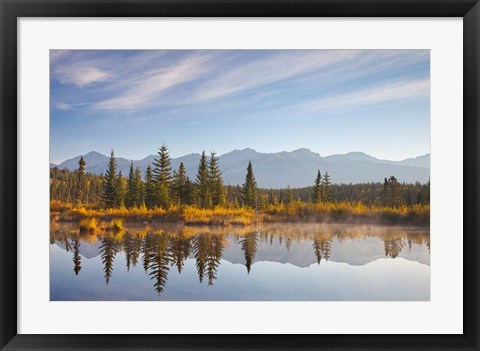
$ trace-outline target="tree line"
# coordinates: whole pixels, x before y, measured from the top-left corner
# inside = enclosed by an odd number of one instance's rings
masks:
[[[425,204],[430,203],[430,181],[426,184],[409,184],[401,183],[393,176],[385,179],[384,183],[338,184],[332,184],[329,174],[318,171],[312,186],[303,188],[269,189],[258,189],[252,164],[248,162],[244,183],[238,186],[224,185],[217,155],[213,151],[208,158],[204,150],[200,158],[195,179],[190,181],[182,162],[177,170],[172,169],[171,160],[167,146],[162,144],[153,163],[148,166],[143,177],[139,168],[131,161],[128,175],[124,176],[117,168],[117,162],[113,149],[111,152],[106,172],[99,176],[86,172],[86,162],[81,156],[77,168],[73,173],[65,169],[52,168],[50,174],[50,191],[51,199],[76,205],[94,205],[106,208],[143,208],[151,209],[158,208],[167,209],[173,206],[191,205],[198,208],[207,209],[218,207],[241,207],[259,209],[273,205],[288,204],[297,201],[316,203],[328,203],[338,201],[361,202],[367,205],[378,205],[390,207],[396,207],[404,205]]]

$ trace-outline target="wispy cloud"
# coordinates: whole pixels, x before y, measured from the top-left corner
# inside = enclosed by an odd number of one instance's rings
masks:
[[[345,93],[324,97],[320,99],[307,102],[302,105],[303,109],[310,110],[320,110],[357,107],[389,102],[396,102],[419,98],[428,96],[430,92],[430,79],[419,79],[410,81],[398,81],[365,87]]]
[[[55,102],[55,107],[60,110],[68,110],[72,109],[72,106],[71,105],[64,102],[57,102],[56,104]]]
[[[135,110],[156,107],[192,106],[209,103],[233,105],[250,104],[261,100],[264,105],[284,104],[286,100],[280,97],[293,88],[297,93],[297,106],[317,92],[300,87],[313,83],[316,89],[321,89],[323,84],[327,85],[342,84],[343,98],[361,104],[362,96],[349,96],[348,88],[353,80],[387,73],[384,78],[375,78],[377,82],[390,78],[388,74],[404,69],[414,69],[419,63],[428,62],[428,50],[409,51],[405,50],[279,50],[275,51],[221,50],[206,51],[174,50],[125,51],[52,50],[50,54],[52,79],[75,88],[59,92],[57,109],[66,110],[77,104],[72,103],[80,98],[84,101],[89,101],[90,109],[107,110]],[[385,91],[372,91],[375,87],[364,87],[369,84],[367,78],[360,92],[366,101],[389,99]],[[324,99],[305,103],[313,108],[335,104],[333,96],[328,102]]]
[[[352,60],[362,52],[351,50],[339,51],[341,52],[326,51],[278,52],[274,54],[233,67],[200,87],[193,98],[192,101],[207,101],[239,93],[248,89],[259,87],[278,82],[316,70],[324,68],[346,61]]]
[[[63,110],[63,111],[72,110],[80,106],[92,105],[92,103],[85,102],[83,103],[72,103],[60,102],[56,102],[54,105],[56,109]]]
[[[204,73],[208,71],[207,63],[209,58],[209,55],[196,55],[182,60],[176,64],[159,70],[155,69],[150,71],[143,75],[145,78],[132,83],[129,87],[113,97],[100,102],[94,105],[95,108],[104,109],[132,109],[150,106],[158,98],[160,94],[183,83],[195,80]]]
[[[69,67],[63,70],[59,70],[55,73],[59,76],[60,83],[69,83],[77,85],[79,87],[83,87],[90,84],[95,82],[99,82],[103,81],[109,77],[109,73],[105,71],[99,69],[95,67]]]

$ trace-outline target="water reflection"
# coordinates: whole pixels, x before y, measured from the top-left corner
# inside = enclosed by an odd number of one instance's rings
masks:
[[[420,228],[371,227],[307,225],[276,225],[257,227],[236,228],[186,227],[177,226],[157,227],[131,227],[119,233],[101,232],[94,235],[80,233],[76,224],[57,224],[52,224],[50,243],[59,247],[69,253],[73,253],[73,270],[75,277],[83,274],[81,262],[99,256],[101,262],[105,287],[109,286],[115,271],[119,269],[115,264],[116,257],[121,254],[125,272],[129,272],[140,264],[149,278],[154,291],[159,296],[163,294],[167,286],[171,270],[181,276],[187,261],[193,261],[199,283],[211,287],[215,285],[223,262],[240,263],[246,268],[247,277],[254,269],[254,262],[270,262],[287,263],[300,267],[308,267],[313,263],[327,262],[331,260],[347,263],[353,266],[364,265],[384,257],[394,259],[401,257],[408,260],[429,264],[430,242],[428,230]],[[383,255],[379,255],[378,240],[383,244]],[[261,257],[256,256],[261,245]],[[191,281],[188,288],[196,289]]]

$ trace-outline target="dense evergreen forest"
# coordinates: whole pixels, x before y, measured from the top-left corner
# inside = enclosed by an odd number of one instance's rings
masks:
[[[50,173],[50,193],[52,203],[58,208],[60,204],[75,208],[102,210],[120,209],[127,210],[157,210],[170,211],[185,207],[203,210],[236,209],[274,214],[285,211],[291,216],[298,213],[305,214],[306,205],[308,210],[337,211],[341,203],[344,212],[349,208],[354,212],[365,212],[367,208],[401,209],[405,214],[409,208],[422,209],[423,213],[429,212],[430,192],[430,183],[422,184],[418,183],[410,184],[400,183],[393,175],[381,183],[333,184],[327,171],[322,174],[321,170],[312,176],[312,186],[304,188],[262,189],[257,187],[254,170],[250,162],[245,165],[245,180],[243,185],[224,185],[217,155],[213,152],[208,156],[202,151],[195,179],[191,181],[182,162],[178,169],[172,170],[168,147],[164,145],[159,149],[157,157],[144,174],[131,162],[129,174],[124,175],[117,170],[117,162],[113,149],[105,174],[95,175],[85,172],[86,164],[83,157],[79,160],[78,167],[74,172],[65,169],[51,168]]]

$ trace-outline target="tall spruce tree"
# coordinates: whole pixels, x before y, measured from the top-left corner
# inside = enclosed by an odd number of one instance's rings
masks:
[[[141,176],[141,171],[139,167],[136,167],[133,180],[134,190],[134,194],[133,198],[134,200],[133,206],[140,207],[144,204],[144,188]]]
[[[104,177],[103,188],[103,199],[106,207],[111,208],[118,207],[120,203],[119,190],[118,186],[119,186],[117,171],[117,163],[114,152],[112,149],[110,156],[107,169]]]
[[[170,195],[172,176],[171,159],[170,159],[167,146],[164,143],[158,152],[158,156],[153,163],[153,178],[155,182],[156,186],[156,205],[160,207],[165,209],[170,206]]]
[[[135,198],[134,174],[134,168],[133,161],[130,162],[129,173],[127,183],[127,191],[125,201],[125,205],[127,208],[131,208],[134,206]]]
[[[256,196],[257,186],[251,162],[249,161],[247,168],[247,172],[244,184],[242,190],[242,196],[243,204],[247,207],[256,208]]]
[[[195,186],[195,201],[197,205],[201,208],[210,208],[212,204],[212,200],[210,192],[210,185],[209,168],[208,161],[206,156],[205,151],[203,151],[200,159],[197,171],[196,179],[194,184]]]
[[[322,186],[322,200],[326,203],[332,202],[333,198],[332,197],[331,188],[331,184],[330,177],[328,174],[328,172],[325,172],[323,179]]]
[[[121,169],[118,174],[117,180],[118,184],[117,189],[118,187],[118,206],[123,208],[124,206],[125,208],[125,201],[127,190],[127,181],[125,177],[122,174]]]
[[[318,170],[317,175],[314,186],[313,193],[313,201],[314,203],[318,203],[322,202],[322,196],[321,198],[322,192],[321,194],[322,188],[322,178],[320,170]]]
[[[86,187],[85,170],[86,163],[82,156],[79,161],[79,166],[76,172],[77,179],[76,180],[76,186],[75,190],[74,201],[78,204],[82,203],[84,200]]]
[[[385,178],[384,184],[383,195],[383,201],[385,206],[393,207],[397,207],[402,205],[403,201],[402,194],[402,186],[394,176],[387,179]]]
[[[140,207],[143,203],[143,186],[141,178],[141,170],[137,167],[134,172],[133,161],[131,161],[127,183],[127,189],[125,199],[125,206],[128,208],[136,207]]]
[[[173,190],[176,202],[180,205],[187,205],[192,204],[193,200],[194,187],[192,183],[186,174],[186,170],[182,161],[178,170],[174,172],[173,186]]]
[[[211,152],[209,163],[209,191],[211,195],[212,201],[212,205],[215,206],[223,205],[225,201],[223,186],[223,182],[219,165],[219,160],[215,152]]]
[[[146,171],[145,180],[145,204],[148,209],[152,209],[155,207],[156,203],[156,194],[155,183],[153,178],[153,174],[151,165],[149,164],[147,167]]]

